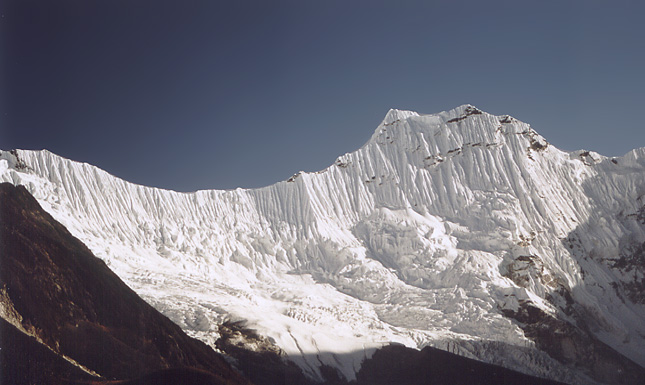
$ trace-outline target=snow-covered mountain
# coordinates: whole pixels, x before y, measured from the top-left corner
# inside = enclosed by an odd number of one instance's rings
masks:
[[[536,375],[573,383],[626,381],[645,364],[645,147],[618,158],[608,158],[590,151],[563,152],[554,147],[528,125],[509,116],[494,116],[467,105],[440,114],[426,115],[392,109],[363,148],[338,158],[333,166],[316,173],[299,173],[285,181],[261,189],[212,190],[182,193],[130,184],[93,166],[68,160],[46,151],[3,151],[0,155],[0,180],[25,185],[42,206],[84,243],[140,295],[191,335],[213,345],[218,336],[218,326],[227,319],[242,319],[283,350],[313,378],[320,378],[320,364],[336,367],[351,380],[363,359],[384,343],[397,342],[414,348],[433,346]]]

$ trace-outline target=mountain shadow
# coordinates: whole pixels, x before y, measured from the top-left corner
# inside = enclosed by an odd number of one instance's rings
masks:
[[[453,385],[469,384],[474,385],[502,385],[506,384],[541,385],[554,385],[563,383],[533,376],[495,365],[468,358],[432,347],[426,347],[420,351],[397,344],[392,344],[377,350],[370,358],[364,359],[354,381],[349,381],[335,368],[323,365],[319,368],[322,378],[322,384],[331,385],[425,385],[430,384]],[[244,322],[225,322],[219,329],[221,337],[216,343],[217,347],[236,359],[238,367],[257,385],[309,385],[318,383],[307,378],[299,367],[287,361],[283,352],[276,346],[271,344],[268,339],[259,335],[255,331],[245,327]],[[334,354],[337,359],[344,361],[343,354]]]
[[[6,322],[2,323],[2,371],[0,383],[52,383],[86,381],[90,372],[97,381],[133,379],[166,369],[177,368],[193,373],[207,372],[212,384],[250,384],[247,380],[230,366],[222,356],[200,341],[189,337],[176,325],[143,300],[133,291],[80,241],[71,235],[67,229],[47,214],[24,187],[3,183],[0,187],[0,315],[17,329],[12,329]],[[16,356],[21,354],[34,365],[22,365],[19,371],[3,370],[15,364]],[[74,370],[62,362],[62,358],[75,361]],[[42,367],[44,379],[31,381]],[[22,336],[15,333],[25,333],[32,337]],[[52,358],[48,351],[60,359]]]
[[[431,384],[468,384],[491,385],[515,384],[532,385],[553,385],[562,383],[532,376],[498,366],[471,359],[431,347],[425,347],[421,351],[400,345],[392,344],[376,351],[372,357],[364,361],[357,375],[357,380],[351,384],[360,385],[387,385],[408,384],[412,385]]]

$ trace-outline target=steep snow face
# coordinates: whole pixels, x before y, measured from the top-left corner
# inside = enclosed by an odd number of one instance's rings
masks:
[[[130,184],[90,165],[70,161],[46,151],[13,151],[0,154],[0,180],[26,185],[43,206],[82,240],[136,291],[191,334],[211,344],[217,337],[217,325],[227,317],[247,319],[248,326],[271,338],[313,377],[319,376],[319,363],[335,366],[350,380],[364,357],[383,343],[398,342],[415,348],[431,345],[535,374],[577,383],[588,380],[539,351],[513,318],[508,316],[527,304],[576,324],[574,314],[585,313],[587,327],[596,337],[641,365],[645,364],[645,302],[630,294],[644,283],[642,257],[645,244],[645,148],[611,159],[588,151],[562,152],[551,145],[528,125],[509,116],[494,116],[467,105],[440,114],[424,115],[409,111],[391,110],[362,149],[339,157],[331,167],[316,173],[299,173],[285,181],[260,189],[181,193]]]

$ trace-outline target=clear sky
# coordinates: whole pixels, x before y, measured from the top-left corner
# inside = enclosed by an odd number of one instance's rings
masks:
[[[645,145],[645,26],[643,1],[347,1],[107,0],[1,0],[0,5],[1,92],[0,97],[0,148],[46,149],[69,158],[93,164],[134,183],[185,191],[208,188],[261,187],[287,178],[299,170],[316,171],[331,165],[337,156],[355,150],[367,141],[390,107],[432,113],[470,103],[492,114],[509,114],[529,123],[559,149],[570,150],[583,148],[614,156]]]

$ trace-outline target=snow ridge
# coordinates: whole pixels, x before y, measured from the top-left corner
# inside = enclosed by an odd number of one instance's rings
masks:
[[[637,215],[645,206],[645,147],[612,159],[588,151],[564,152],[551,145],[527,124],[508,116],[494,116],[467,104],[438,114],[422,115],[412,111],[390,110],[369,141],[357,151],[340,156],[330,168],[314,173],[298,173],[288,180],[261,189],[211,190],[183,193],[131,184],[90,165],[65,159],[46,151],[3,151],[0,155],[0,180],[25,185],[46,209],[103,259],[126,283],[190,334],[212,344],[217,337],[217,325],[228,317],[248,319],[248,325],[271,338],[315,379],[321,362],[338,368],[350,380],[364,357],[386,342],[397,342],[416,348],[431,345],[515,369],[570,382],[585,382],[590,380],[539,351],[516,322],[504,315],[527,302],[547,313],[567,317],[558,293],[566,291],[589,315],[596,337],[641,365],[645,365],[645,309],[642,302],[626,300],[615,282],[628,286],[640,271],[612,269],[628,246],[645,242],[645,228]]]

